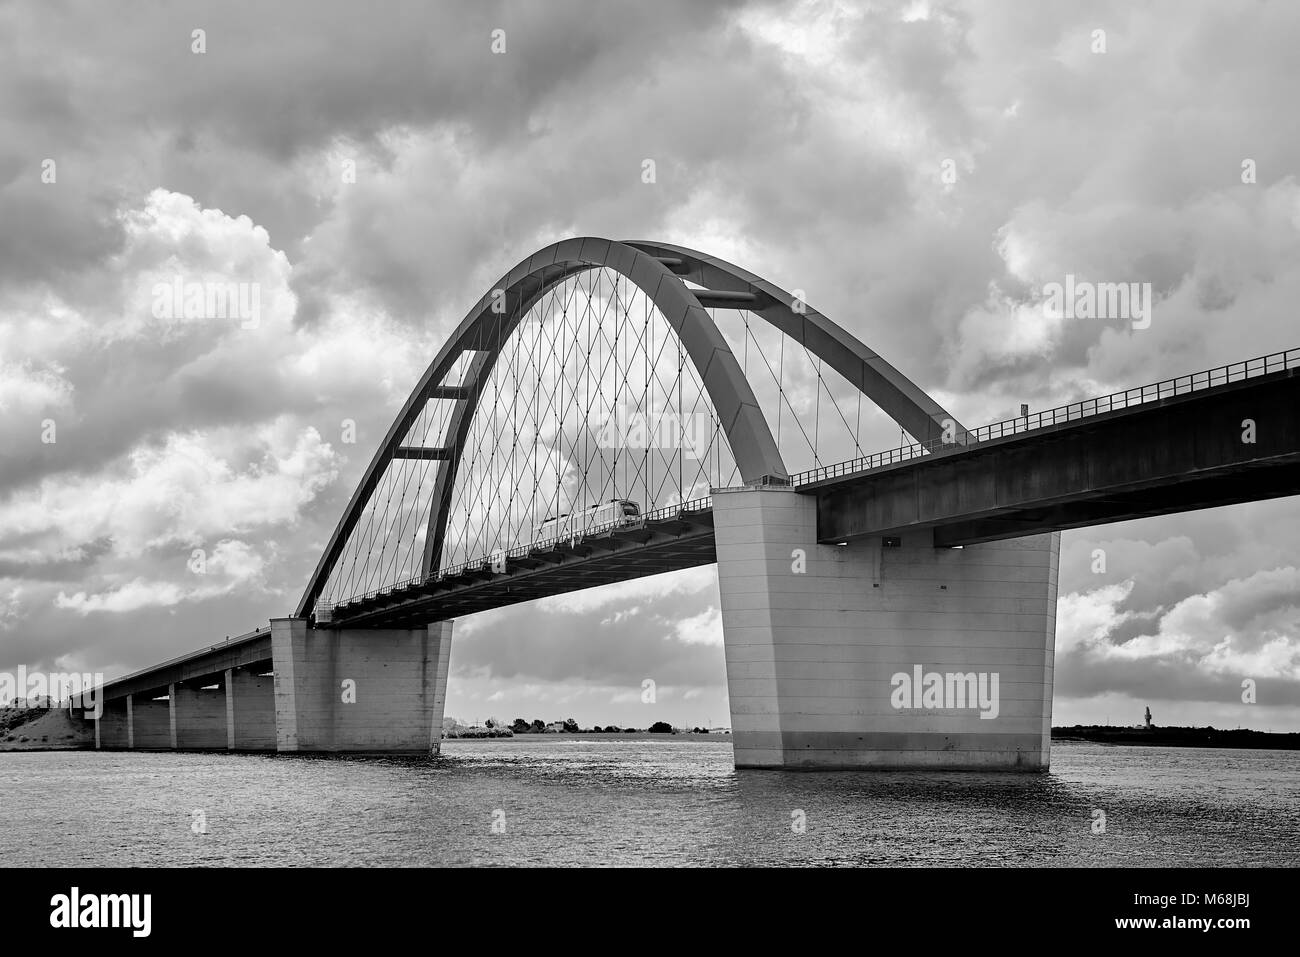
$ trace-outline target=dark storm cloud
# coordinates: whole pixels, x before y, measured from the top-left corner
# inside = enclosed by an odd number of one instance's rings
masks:
[[[294,289],[311,306],[323,290],[362,288],[375,291],[394,314],[415,321],[455,319],[508,269],[546,243],[571,234],[626,238],[658,235],[688,202],[733,176],[741,157],[764,155],[773,141],[791,137],[794,118],[810,109],[775,63],[740,35],[720,30],[712,33],[681,22],[679,32],[646,64],[650,74],[615,67],[620,61],[604,52],[552,98],[536,103],[524,127],[502,142],[484,141],[473,129],[453,124],[415,138],[399,167],[361,160],[356,183],[340,194],[334,216],[317,231],[294,277]],[[811,158],[797,179],[815,191],[826,160]],[[642,163],[648,159],[656,163],[656,182],[642,183]],[[620,35],[615,51],[629,39]],[[495,59],[479,68],[493,70]]]
[[[485,3],[432,5],[414,0],[386,3],[380,10],[357,4],[323,4],[305,1],[270,4],[241,1],[138,4],[135,18],[93,2],[10,6],[7,13],[12,97],[21,115],[72,141],[125,124],[137,123],[171,131],[178,146],[192,145],[199,133],[216,135],[230,146],[252,147],[286,162],[302,149],[319,146],[341,135],[367,141],[390,127],[460,121],[486,144],[527,135],[525,120],[536,107],[575,83],[598,84],[612,77],[648,71],[678,36],[712,29],[733,5],[607,3],[597,16],[577,1],[536,4]],[[493,61],[489,43],[493,29],[506,30],[507,53]],[[76,69],[58,70],[49,57],[62,51],[76,60]],[[206,53],[192,51],[194,30],[204,30]]]
[[[454,128],[477,152],[525,142],[537,133],[528,122],[542,105],[569,98],[591,100],[621,79],[648,73],[685,38],[703,37],[727,15],[729,5],[608,3],[596,17],[582,3],[385,4],[381,12],[357,4],[201,2],[139,5],[133,17],[97,3],[10,5],[0,13],[1,77],[0,220],[26,228],[0,230],[0,277],[30,280],[98,260],[121,244],[114,206],[162,183],[201,196],[205,206],[244,208],[231,199],[260,197],[259,222],[276,222],[278,244],[291,244],[310,231],[322,211],[284,169],[303,153],[346,139],[385,165],[394,159],[377,137],[390,129]],[[40,183],[41,162],[50,156],[58,162],[58,187]],[[489,46],[493,29],[506,31],[507,53],[494,56]],[[193,53],[192,31],[205,30],[206,53]],[[262,191],[247,181],[271,177],[276,188]],[[220,168],[233,160],[246,175]]]
[[[83,185],[67,189],[42,183],[40,179],[43,158],[5,156],[15,171],[13,178],[0,188],[0,223],[11,224],[0,230],[0,280],[59,280],[90,263],[101,260],[120,246],[122,232],[112,216],[118,198],[90,193]],[[75,164],[65,161],[55,167],[55,173],[64,183],[78,172]]]

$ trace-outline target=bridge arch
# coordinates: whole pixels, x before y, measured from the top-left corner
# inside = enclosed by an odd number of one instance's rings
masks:
[[[706,308],[706,304],[744,306],[819,357],[921,442],[937,437],[948,423],[965,432],[935,401],[848,332],[766,280],[703,253],[673,245],[638,241],[624,242],[589,237],[564,240],[543,248],[515,266],[473,306],[431,363],[392,424],[342,515],[297,607],[295,617],[310,617],[350,536],[390,463],[398,456],[437,458],[446,462],[434,482],[420,567],[423,578],[435,571],[444,544],[449,504],[466,438],[490,373],[511,333],[539,300],[560,283],[588,270],[608,268],[637,286],[662,314],[690,360],[716,412],[742,480],[748,484],[767,477],[788,478],[788,470],[746,376]],[[400,444],[431,398],[455,399],[441,449],[405,450]],[[457,364],[464,374],[456,386],[443,385]],[[692,290],[683,279],[704,288]]]
[[[681,260],[675,270],[681,277],[708,289],[753,294],[757,302],[748,308],[822,360],[885,412],[920,444],[939,440],[947,429],[957,444],[965,444],[965,429],[948,412],[898,370],[846,330],[804,302],[765,279],[715,257],[684,247],[659,242],[630,241],[626,244],[660,258]]]

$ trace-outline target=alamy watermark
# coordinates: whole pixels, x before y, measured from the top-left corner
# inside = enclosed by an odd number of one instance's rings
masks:
[[[50,926],[57,929],[98,928],[114,928],[129,929],[136,938],[148,937],[151,932],[152,895],[147,893],[82,893],[79,887],[73,886],[67,894],[57,894],[50,898],[51,913],[49,920]]]
[[[1043,286],[1043,308],[1046,318],[1129,320],[1135,330],[1150,327],[1153,307],[1152,284],[1148,282],[1097,283],[1076,280],[1073,274],[1067,274],[1064,283],[1050,282]]]
[[[24,666],[19,666],[16,672],[0,672],[0,707],[15,707],[20,701],[28,707],[57,705],[84,709],[91,718],[102,717],[102,698],[98,691],[104,682],[102,673],[77,673],[30,671]]]
[[[604,449],[683,449],[698,457],[708,450],[717,426],[712,416],[706,413],[679,414],[672,412],[654,413],[620,411],[607,417],[597,430],[597,444]]]
[[[979,709],[981,719],[995,719],[999,712],[999,673],[950,673],[925,672],[920,664],[914,666],[911,674],[904,672],[895,673],[891,679],[891,705],[896,709]]]
[[[260,323],[260,282],[186,282],[183,276],[176,275],[170,283],[156,283],[152,289],[152,315],[158,319],[171,320],[180,319],[215,320],[238,319],[242,329],[255,329]]]

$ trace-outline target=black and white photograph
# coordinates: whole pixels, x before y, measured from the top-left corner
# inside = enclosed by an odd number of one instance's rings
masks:
[[[1281,892],[1300,865],[1300,5],[1288,0],[0,0],[0,867],[23,886],[5,909],[54,943],[187,940],[197,899],[246,903],[278,935],[331,932],[321,901],[390,894],[393,915],[472,869],[555,871],[556,893],[438,890],[438,911],[463,895],[495,922],[516,896],[784,906],[802,887],[835,912],[871,906],[903,925],[939,926],[952,906],[1067,938],[1092,932],[1143,947],[1197,935],[1221,949],[1284,930]]]

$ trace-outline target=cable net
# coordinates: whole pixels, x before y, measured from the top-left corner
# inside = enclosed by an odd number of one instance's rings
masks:
[[[447,502],[445,530],[429,571],[433,573],[608,524],[629,524],[653,511],[704,498],[714,489],[742,483],[722,426],[692,362],[662,314],[639,288],[612,269],[595,268],[566,279],[536,301],[500,341],[476,340],[440,385],[441,396],[428,399],[400,446],[418,451],[391,458],[330,574],[320,599],[331,604],[423,577],[430,514],[439,498]],[[861,431],[881,416],[872,404],[864,411],[858,391],[756,315],[741,310],[708,310],[743,368],[790,473],[861,455]],[[457,386],[482,387],[472,416],[464,424],[458,467],[439,455],[456,444]]]

